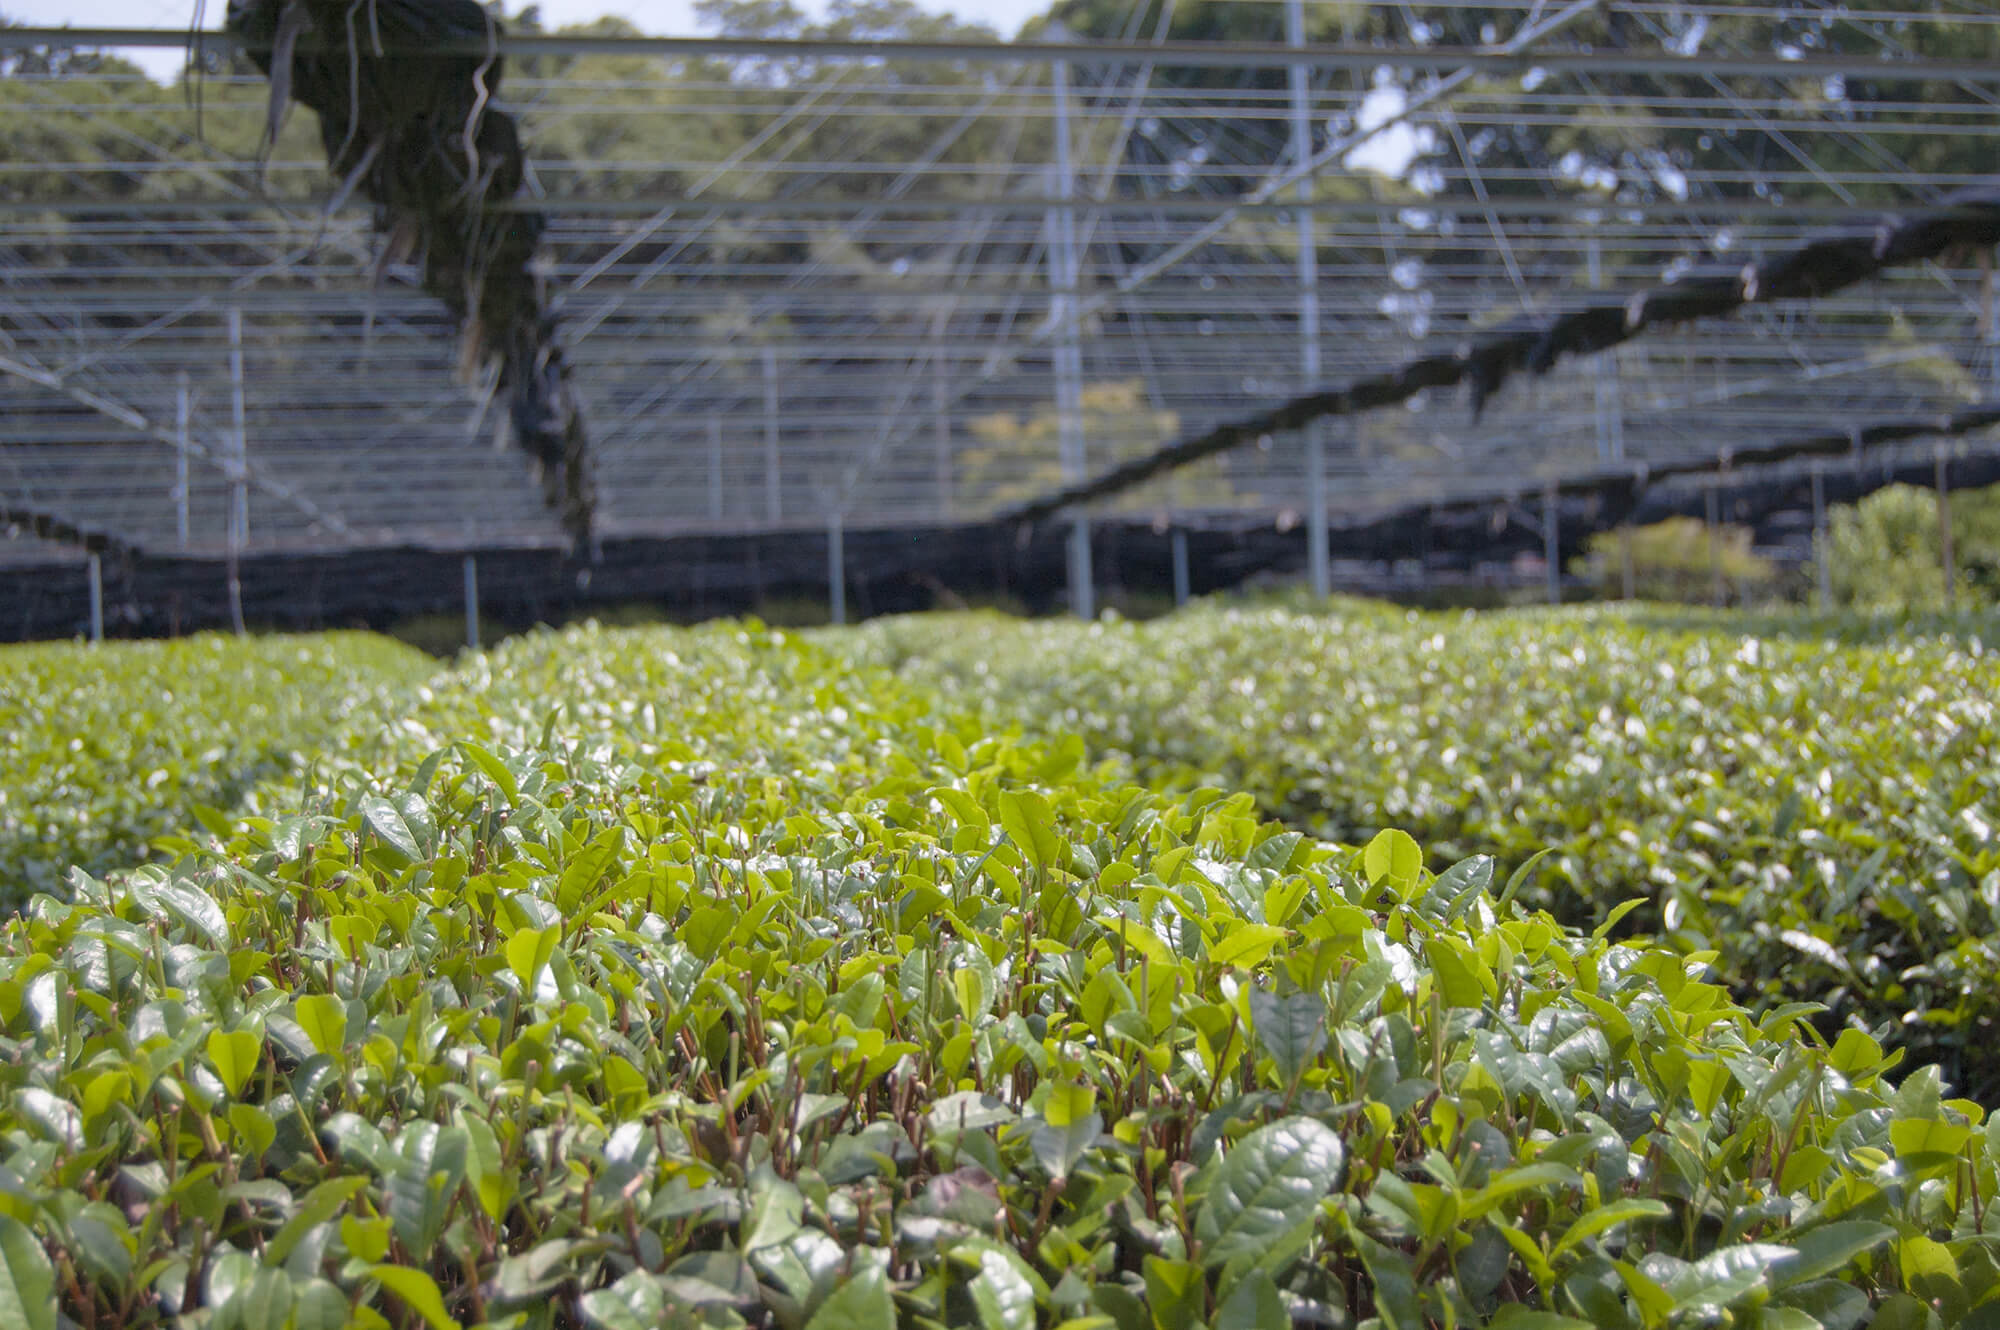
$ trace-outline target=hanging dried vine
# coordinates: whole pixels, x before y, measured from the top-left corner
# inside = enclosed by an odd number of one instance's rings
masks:
[[[499,21],[473,0],[230,0],[227,24],[272,83],[267,136],[273,142],[293,101],[317,113],[326,157],[343,197],[356,191],[377,205],[376,228],[385,236],[384,263],[415,259],[424,289],[456,314],[462,329],[461,371],[469,381],[489,384],[506,402],[505,429],[538,466],[547,501],[576,540],[588,541],[594,514],[594,487],[586,432],[535,258],[546,220],[524,197],[525,162],[518,126],[493,100],[502,76]]]

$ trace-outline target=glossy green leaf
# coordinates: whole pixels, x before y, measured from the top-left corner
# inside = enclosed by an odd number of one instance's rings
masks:
[[[1338,1135],[1316,1119],[1292,1117],[1256,1129],[1231,1146],[1214,1175],[1196,1224],[1205,1263],[1213,1267],[1257,1251],[1315,1213],[1321,1199],[1339,1177],[1346,1154]]]

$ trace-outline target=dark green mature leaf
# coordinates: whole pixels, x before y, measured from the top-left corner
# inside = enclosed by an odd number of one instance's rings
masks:
[[[422,857],[423,851],[398,808],[388,800],[377,797],[367,797],[360,802],[360,809],[364,826],[407,860],[415,860]]]
[[[281,1265],[309,1230],[334,1218],[345,1204],[366,1187],[368,1181],[363,1177],[350,1176],[329,1179],[315,1186],[299,1200],[292,1214],[266,1245],[264,1255],[267,1265]]]
[[[822,1303],[807,1323],[806,1330],[896,1330],[895,1304],[884,1269],[878,1260],[862,1259],[855,1273]]]
[[[1030,1146],[1035,1158],[1054,1180],[1065,1179],[1103,1131],[1103,1119],[1097,1112],[1091,1112],[1061,1127],[1042,1121],[1032,1130]]]
[[[1269,1244],[1312,1215],[1327,1192],[1337,1183],[1346,1154],[1338,1134],[1313,1118],[1290,1117],[1254,1130],[1231,1147],[1211,1179],[1195,1225],[1204,1263],[1214,1268]]]
[[[7,1214],[0,1214],[0,1326],[22,1326],[22,1330],[56,1330],[56,1270],[29,1227]]]
[[[587,1323],[602,1330],[654,1330],[671,1322],[667,1298],[658,1280],[649,1271],[638,1269],[629,1272],[608,1288],[594,1290],[584,1295],[579,1302]]]
[[[1292,1320],[1276,1285],[1264,1270],[1252,1270],[1238,1281],[1218,1309],[1214,1324],[1216,1330],[1291,1330]]]
[[[1302,1069],[1315,1059],[1328,1042],[1325,1004],[1318,994],[1304,991],[1281,995],[1256,987],[1248,995],[1253,1031],[1263,1049],[1275,1062],[1281,1082],[1288,1087],[1297,1079]]]
[[[1887,1225],[1862,1221],[1840,1221],[1816,1227],[1792,1240],[1793,1256],[1777,1267],[1772,1275],[1774,1285],[1781,1288],[1836,1275],[1857,1257],[1880,1246],[1895,1236],[1895,1230]]]
[[[1356,1234],[1355,1241],[1370,1281],[1374,1311],[1386,1330],[1422,1330],[1427,1322],[1417,1280],[1409,1257],[1403,1252],[1386,1246],[1362,1234]]]

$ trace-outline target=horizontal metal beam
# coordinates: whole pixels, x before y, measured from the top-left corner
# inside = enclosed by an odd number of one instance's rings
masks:
[[[1298,66],[1368,72],[1383,66],[1470,69],[1489,74],[1523,73],[1536,68],[1551,74],[1680,74],[1692,77],[1760,76],[1811,79],[1839,76],[1905,80],[2000,81],[2000,68],[1988,61],[1965,59],[1917,59],[1813,54],[1804,56],[1713,54],[1679,56],[1656,51],[1546,51],[1511,53],[1487,47],[1324,45],[1295,48],[1276,42],[1189,42],[1141,43],[1092,41],[989,43],[865,40],[517,35],[499,39],[503,55],[565,57],[608,55],[692,59],[729,57],[764,60],[936,61],[990,63],[1050,62],[1151,64],[1155,68],[1179,67],[1285,69]],[[244,45],[234,34],[218,31],[96,27],[18,27],[0,29],[0,49],[29,49],[53,46],[182,48],[226,54]],[[487,54],[488,44],[478,41],[427,50]]]
[[[1441,196],[1409,201],[1321,198],[1308,201],[1245,203],[1224,199],[1165,199],[1113,198],[1102,201],[1063,201],[1030,195],[999,200],[853,199],[721,199],[703,195],[701,210],[731,216],[790,218],[904,217],[946,218],[1019,216],[1040,222],[1050,209],[1064,207],[1101,216],[1128,214],[1181,218],[1210,218],[1226,212],[1283,221],[1303,209],[1318,217],[1372,217],[1403,211],[1444,216],[1574,217],[1596,215],[1608,218],[1599,233],[1614,240],[1634,225],[1617,219],[1620,214],[1643,213],[1649,225],[1668,220],[1696,224],[1720,221],[1795,222],[1808,219],[1913,215],[1929,209],[1922,203],[1883,204],[1862,209],[1835,202],[1769,203],[1753,199],[1715,199],[1612,201],[1597,197],[1494,197],[1483,203],[1471,198]],[[275,209],[368,221],[371,208],[351,200],[338,211],[326,214],[329,197],[291,196],[253,199],[60,200],[0,201],[0,216],[84,213],[95,219],[134,217],[165,224],[182,217],[265,217]],[[682,201],[662,194],[616,199],[576,195],[552,195],[538,200],[490,205],[492,211],[533,211],[553,218],[648,216]]]

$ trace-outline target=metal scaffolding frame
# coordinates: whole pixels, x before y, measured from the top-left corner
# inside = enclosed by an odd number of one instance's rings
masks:
[[[502,98],[521,119],[549,237],[545,264],[598,459],[603,537],[822,530],[836,559],[849,530],[987,519],[1078,476],[1292,396],[1462,345],[1508,319],[1553,315],[1702,266],[1774,254],[1830,227],[1922,210],[1993,177],[1936,166],[2000,138],[2000,65],[1908,54],[1911,22],[1993,31],[2000,18],[1911,2],[1862,55],[1792,48],[1793,7],[1616,0],[1455,6],[1492,14],[1487,46],[1314,44],[1315,0],[1271,4],[1271,41],[946,43],[514,36]],[[263,155],[264,82],[224,65],[201,81],[202,137],[180,97],[113,73],[4,74],[8,115],[34,115],[41,158],[0,162],[0,497],[140,549],[221,556],[369,546],[560,547],[563,533],[458,366],[452,323],[338,191],[299,127]],[[1947,414],[1999,396],[1991,254],[1956,253],[1820,300],[1783,302],[1661,332],[1509,386],[1476,420],[1459,394],[1430,390],[1395,408],[1229,453],[1110,501],[1116,510],[1183,524],[1255,514],[1306,528],[1317,582],[1338,550],[1338,519],[1545,487],[1617,466],[1663,468],[1880,420]],[[185,33],[0,29],[0,50],[179,44]],[[1576,24],[1612,13],[1636,36],[1626,49],[1567,45]],[[1734,21],[1734,47],[1684,50],[1703,15]],[[1077,515],[1072,604],[1089,604],[1087,513]],[[53,548],[25,533],[0,546],[0,562],[48,558]],[[1639,128],[1711,145],[1682,159],[1634,136]]]

